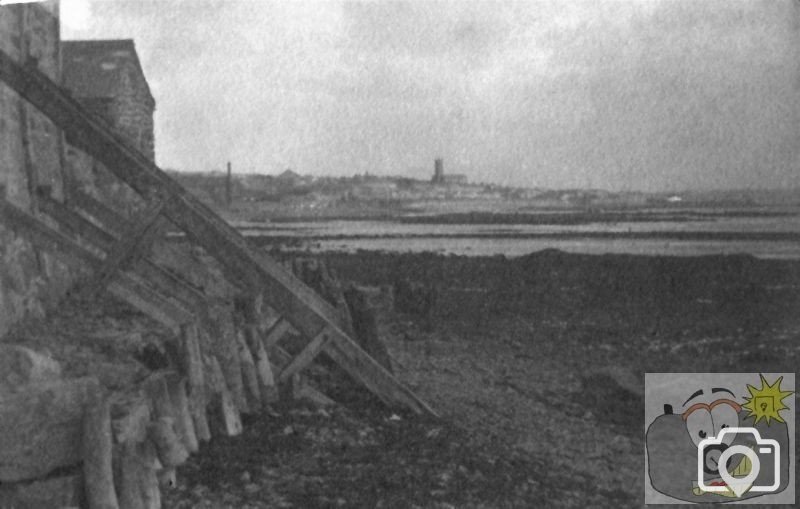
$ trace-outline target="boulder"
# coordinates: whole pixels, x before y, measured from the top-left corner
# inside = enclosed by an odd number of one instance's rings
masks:
[[[77,464],[81,459],[82,420],[86,406],[99,389],[97,378],[87,377],[29,384],[18,388],[13,392],[0,392],[0,478],[0,482],[14,482],[42,477],[57,468]]]
[[[0,509],[44,509],[74,507],[82,506],[83,479],[79,474],[49,478],[44,480],[25,483],[5,484],[0,487]]]
[[[0,345],[0,392],[12,391],[21,386],[32,383],[38,383],[55,380],[61,377],[61,369],[60,364],[49,356],[38,353],[26,347],[18,345]]]

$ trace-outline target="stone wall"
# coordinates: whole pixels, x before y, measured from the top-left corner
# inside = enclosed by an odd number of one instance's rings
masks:
[[[146,84],[143,80],[139,70],[132,63],[128,63],[121,74],[120,92],[113,102],[111,108],[111,114],[116,128],[130,140],[150,159],[154,161],[154,151],[153,118],[154,106]]]
[[[150,159],[154,161],[154,124],[153,120],[154,104],[147,85],[138,67],[129,61],[121,72],[114,99],[98,98],[79,98],[80,102],[89,110],[103,118],[112,127]],[[128,216],[141,209],[143,202],[133,190],[117,178],[101,163],[75,147],[67,146],[67,169],[73,183],[82,191],[91,195],[123,215]]]
[[[60,133],[51,121],[19,97],[16,93],[0,82],[0,186],[11,203],[30,212],[36,212],[36,201],[33,191],[37,185],[50,185],[55,196],[63,196],[61,155],[63,145]],[[52,257],[36,251],[7,225],[0,223],[0,334],[4,333],[13,322],[29,314],[38,314],[63,291],[70,281],[65,267]],[[60,72],[58,6],[56,1],[38,4],[14,4],[0,7],[0,49],[20,61],[29,63],[34,59],[39,70],[58,81]]]
[[[61,132],[48,118],[0,81],[0,194],[12,204],[47,221],[46,215],[38,214],[36,188],[47,185],[55,199],[69,201],[71,190],[80,189],[127,216],[141,208],[143,202],[133,190],[114,176],[100,163],[76,148],[67,145]],[[0,336],[7,332],[12,324],[25,317],[38,316],[58,302],[78,276],[75,264],[35,249],[7,223],[0,221]],[[60,31],[58,16],[58,0],[52,0],[43,3],[0,5],[0,49],[20,62],[36,65],[40,71],[56,82],[61,82]],[[102,106],[112,127],[116,128],[148,156],[153,159],[153,104],[146,85],[137,69],[131,69],[123,75],[120,97]]]

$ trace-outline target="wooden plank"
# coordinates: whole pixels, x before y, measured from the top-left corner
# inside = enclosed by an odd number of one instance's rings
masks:
[[[47,196],[42,195],[39,202],[41,209],[62,228],[88,243],[91,248],[101,252],[108,252],[117,240],[115,236],[105,231],[62,203]],[[134,270],[151,283],[164,294],[173,296],[186,307],[198,314],[202,314],[206,305],[205,296],[189,282],[175,274],[161,267],[147,257],[134,264]]]
[[[152,318],[171,329],[175,329],[181,325],[195,320],[195,315],[168,297],[154,289],[138,276],[129,272],[119,272],[108,286],[107,291],[135,307]]]
[[[119,509],[117,496],[114,485],[114,478],[112,462],[113,438],[110,413],[110,403],[107,397],[99,390],[94,391],[93,400],[88,403],[83,419],[82,440],[82,457],[84,480],[87,504],[90,509]]]
[[[437,413],[424,401],[404,385],[399,383],[396,378],[348,337],[340,330],[332,328],[332,341],[328,342],[325,348],[325,353],[355,379],[371,390],[376,395],[389,404],[401,404],[419,413],[438,417]]]
[[[99,266],[102,261],[98,255],[4,200],[0,200],[0,219],[10,225],[14,230],[40,248],[65,255],[93,267]],[[107,288],[109,292],[156,320],[170,328],[174,328],[179,325],[194,320],[194,315],[162,294],[153,289],[138,277],[127,272],[120,272]]]
[[[50,196],[45,190],[40,187],[39,192],[39,196],[40,210],[57,222],[60,228],[63,228],[70,232],[74,235],[79,236],[100,250],[105,252],[109,250],[114,243],[118,240],[118,237],[109,233],[79,214],[69,207]],[[113,231],[125,231],[127,227]]]
[[[304,398],[318,404],[330,405],[336,403],[322,392],[311,386],[306,379],[300,383],[300,388],[299,393],[293,395],[297,398],[302,399]],[[275,362],[272,369],[277,372],[283,367],[289,364],[292,359],[291,355],[279,346],[274,346],[270,353]]]
[[[101,266],[84,288],[89,296],[103,290],[118,271],[124,268],[126,264],[139,257],[142,252],[149,247],[154,240],[157,232],[157,224],[163,208],[163,202],[156,202],[144,211],[132,222],[132,226],[128,229],[119,241],[114,244],[104,260]]]
[[[54,230],[47,225],[3,199],[0,203],[0,217],[7,225],[41,249],[63,254],[67,257],[91,266],[98,264],[101,260],[99,256],[58,232]]]
[[[265,346],[268,350],[275,346],[278,342],[292,327],[291,323],[281,316],[272,326],[265,335],[263,341]]]
[[[278,377],[278,382],[281,383],[287,382],[291,376],[298,373],[312,362],[323,349],[326,345],[330,338],[330,334],[327,327],[326,327],[309,342],[298,355],[294,357],[290,363],[281,371]]]
[[[71,192],[70,199],[70,207],[76,207],[85,212],[97,222],[105,226],[112,231],[125,231],[128,227],[128,221],[121,215],[117,213],[95,198],[79,189],[76,189]]]
[[[279,264],[251,246],[236,230],[164,172],[120,135],[110,130],[43,74],[32,68],[21,66],[5,52],[0,51],[0,78],[65,131],[69,142],[101,161],[118,177],[146,198],[164,201],[164,214],[186,233],[189,238],[202,246],[221,263],[230,278],[244,288],[265,292],[274,308],[284,315],[307,337],[313,337],[322,327],[329,325],[334,329],[331,356],[368,388],[392,404],[405,405],[418,413],[430,413],[430,408],[375,362],[338,327],[338,314],[333,307]],[[366,361],[367,371],[360,371]]]

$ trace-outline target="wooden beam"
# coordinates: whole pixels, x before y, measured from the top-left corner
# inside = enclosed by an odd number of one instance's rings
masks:
[[[298,373],[311,363],[327,344],[330,338],[330,334],[326,327],[309,342],[304,348],[280,373],[278,377],[279,383],[283,383],[289,380],[291,376]]]
[[[163,208],[163,202],[157,202],[145,210],[133,221],[131,226],[123,235],[121,239],[112,246],[102,264],[90,280],[85,283],[84,290],[90,296],[103,290],[118,271],[122,270],[127,264],[139,257],[141,253],[150,247],[155,239],[157,232],[157,224]]]
[[[306,379],[301,384],[301,392],[298,396],[301,398],[305,397],[314,402],[325,402],[325,404],[332,404],[335,402],[322,392],[311,386]],[[278,346],[274,346],[270,351],[271,358],[273,359],[273,370],[277,372],[283,367],[287,366],[292,360],[291,354],[290,354],[282,348]]]
[[[162,171],[149,159],[119,134],[112,131],[38,70],[22,66],[4,52],[0,50],[0,78],[65,131],[69,142],[104,163],[108,169],[148,200],[158,199],[164,202],[164,214],[184,231],[191,240],[202,246],[221,263],[229,277],[243,287],[256,292],[264,291],[273,307],[288,318],[306,337],[313,337],[322,327],[329,326],[333,340],[327,349],[341,366],[364,385],[392,404],[406,406],[419,413],[433,413],[429,407],[376,362],[340,329],[336,309],[267,255],[251,247],[243,236],[188,191]]]
[[[95,198],[79,189],[76,189],[71,192],[70,198],[70,206],[84,211],[96,221],[111,230],[116,232],[125,231],[128,227],[128,221],[121,215],[117,213]]]
[[[71,203],[77,210],[67,207],[56,201],[60,208],[56,211],[59,216],[73,216],[79,219],[82,225],[90,230],[87,235],[108,246],[116,240],[120,238],[118,232],[123,231],[130,227],[128,220],[115,211],[93,197],[81,191],[75,191],[75,200]],[[205,296],[202,291],[182,275],[164,267],[149,258],[143,258],[136,266],[136,270],[149,278],[149,274],[156,272],[161,273],[153,276],[155,281],[163,281],[167,285],[166,292],[174,295],[183,301],[191,304],[192,309],[199,309],[205,306]],[[167,252],[176,259],[184,270],[191,273],[206,274],[208,270],[207,266],[183,252],[178,247],[166,242],[164,246]]]
[[[65,229],[74,235],[79,236],[99,250],[105,252],[109,251],[111,247],[118,239],[118,237],[106,231],[79,214],[63,203],[51,197],[47,191],[41,188],[39,188],[39,196],[40,210],[52,218],[60,227]],[[126,231],[127,226],[116,229],[112,229],[112,231]]]
[[[292,327],[291,323],[281,316],[266,333],[263,340],[265,346],[268,350],[278,343],[278,342]]]
[[[0,218],[9,225],[18,233],[40,248],[65,255],[92,267],[97,267],[103,262],[99,256],[78,243],[4,200],[0,200]],[[108,292],[123,300],[149,316],[170,328],[174,328],[183,323],[194,320],[194,315],[162,294],[153,289],[138,277],[127,272],[120,272],[108,287]]]
[[[96,225],[62,203],[48,196],[40,196],[40,209],[44,212],[62,228],[74,235],[78,236],[92,248],[100,252],[107,252],[111,250],[117,238]],[[164,269],[148,258],[143,258],[134,265],[134,270],[156,286],[158,290],[177,299],[186,307],[197,313],[203,313],[206,305],[205,296],[189,282],[168,270]]]
[[[117,274],[107,287],[108,292],[133,306],[142,312],[171,329],[176,330],[181,325],[195,320],[195,315],[170,299],[152,288],[144,281],[133,274],[126,272],[122,272]]]

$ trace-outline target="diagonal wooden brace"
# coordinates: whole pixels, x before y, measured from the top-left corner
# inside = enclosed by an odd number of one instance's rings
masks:
[[[263,339],[265,346],[268,350],[278,343],[283,336],[293,328],[290,322],[283,317],[280,317],[267,332]]]
[[[194,321],[195,315],[176,302],[152,288],[137,276],[126,272],[119,272],[107,287],[109,292],[169,328],[175,329],[182,324]],[[0,200],[0,219],[7,223],[20,235],[24,237],[39,248],[66,255],[91,267],[98,267],[103,262],[98,255],[37,219],[4,200]]]
[[[42,195],[39,200],[40,210],[44,212],[63,229],[87,242],[92,248],[100,252],[110,252],[117,241],[117,236],[100,228],[70,208],[50,197]],[[139,263],[135,264],[135,271],[165,294],[172,295],[188,308],[199,314],[203,314],[206,304],[204,295],[195,287],[183,278],[161,267],[147,258],[143,258]],[[127,223],[121,222],[124,231],[130,228]]]
[[[162,213],[163,207],[163,201],[158,201],[139,214],[133,222],[132,226],[111,249],[104,260],[102,265],[90,280],[86,282],[82,290],[88,295],[93,295],[102,291],[118,271],[122,270],[128,263],[140,257],[140,254],[151,246],[158,233],[158,220]]]
[[[105,164],[109,170],[144,197],[164,200],[164,214],[193,241],[202,246],[220,262],[231,281],[246,289],[264,291],[274,309],[288,317],[294,327],[310,338],[327,325],[332,339],[326,348],[327,354],[354,378],[389,404],[402,405],[418,413],[437,415],[431,408],[362,349],[340,327],[336,309],[274,260],[251,246],[239,232],[159,168],[121,135],[96,118],[43,74],[34,68],[22,66],[4,51],[0,51],[0,79],[64,130],[69,142]]]
[[[295,397],[303,398],[305,396],[318,403],[331,404],[335,402],[322,392],[313,387],[305,380],[303,380],[300,389],[300,394],[295,394]],[[281,367],[285,367],[290,363],[292,359],[291,355],[282,348],[276,345],[270,351],[270,355],[272,360],[273,370],[277,372],[280,371]],[[302,379],[302,375],[298,376]]]
[[[285,382],[292,376],[298,373],[310,364],[322,351],[330,340],[330,334],[326,326],[322,331],[313,338],[306,346],[280,373],[278,377],[279,384]]]

